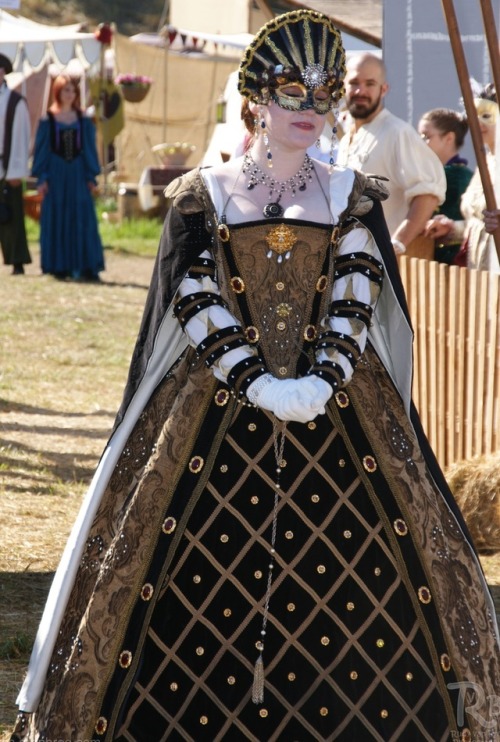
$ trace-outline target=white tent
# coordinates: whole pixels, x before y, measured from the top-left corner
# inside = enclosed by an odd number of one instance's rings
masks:
[[[100,59],[101,44],[95,37],[93,33],[80,33],[80,24],[64,26],[49,26],[31,21],[21,16],[14,16],[4,10],[0,10],[0,51],[12,60],[15,71],[23,72],[26,62],[33,70],[39,70],[51,61],[63,66],[76,57],[86,69]]]
[[[170,51],[177,51],[181,52],[192,51],[215,54],[224,53],[225,48],[244,50],[253,39],[253,35],[248,33],[231,34],[209,33],[200,32],[177,28],[170,26],[165,28],[159,33],[140,33],[130,37],[131,42],[156,46],[163,48],[168,47]]]
[[[38,121],[46,108],[51,66],[68,69],[68,65],[74,69],[76,76],[82,76],[84,71],[100,62],[101,44],[92,33],[80,33],[80,24],[54,27],[36,23],[25,18],[12,15],[4,10],[0,10],[0,52],[12,60],[14,72],[7,76],[8,86],[21,92],[27,98],[30,115],[33,142]]]

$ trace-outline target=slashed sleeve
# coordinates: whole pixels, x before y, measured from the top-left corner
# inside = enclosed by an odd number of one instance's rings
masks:
[[[320,332],[316,346],[315,362],[309,370],[309,374],[314,374],[325,380],[336,390],[348,384],[358,362],[364,351],[372,316],[382,287],[383,277],[383,264],[379,250],[370,232],[359,223],[355,223],[340,240],[335,262],[332,298],[327,315],[322,319]]]
[[[218,379],[225,382],[240,395],[244,394],[252,382],[265,373],[266,369],[256,349],[251,347],[246,340],[241,326],[231,313],[221,295],[216,279],[215,263],[209,250],[205,250],[190,267],[185,277],[180,284],[177,294],[174,312],[188,338],[189,342],[196,350],[198,357],[210,368]]]

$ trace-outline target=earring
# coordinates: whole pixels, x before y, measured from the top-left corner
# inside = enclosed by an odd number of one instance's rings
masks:
[[[318,137],[315,143],[315,146],[318,150],[321,149],[321,141],[319,137]]]
[[[272,157],[272,153],[270,148],[269,139],[266,129],[266,124],[264,118],[261,113],[260,125],[263,132],[263,140],[266,147],[267,153],[267,163],[269,168],[273,168]]]
[[[339,113],[338,105],[334,105],[332,111],[334,118],[334,123],[332,127],[332,132],[330,146],[329,169],[330,175],[333,171],[334,165],[334,156],[335,150],[338,144],[338,139],[337,135],[338,129],[337,125]]]
[[[329,168],[330,175],[333,171],[334,165],[334,156],[335,150],[337,143],[337,138],[336,134],[337,132],[337,128],[335,125],[332,129],[332,135],[330,145]]]

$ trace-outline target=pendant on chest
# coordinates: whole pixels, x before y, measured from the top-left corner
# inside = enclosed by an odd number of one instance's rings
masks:
[[[280,224],[269,231],[268,235],[266,237],[266,242],[268,243],[269,249],[267,253],[267,258],[271,259],[274,253],[276,253],[278,263],[283,262],[283,257],[287,260],[289,259],[293,248],[298,239],[293,229],[287,225],[283,224]]]
[[[265,218],[279,218],[283,216],[284,212],[283,208],[279,202],[270,202],[264,206],[263,210],[263,214]]]

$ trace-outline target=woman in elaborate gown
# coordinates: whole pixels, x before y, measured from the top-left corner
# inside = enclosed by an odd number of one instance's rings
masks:
[[[482,732],[493,741],[499,726],[487,703],[499,690],[498,632],[492,602],[467,531],[424,437],[411,402],[411,332],[393,252],[379,202],[386,192],[377,182],[355,172],[310,161],[305,152],[322,131],[324,116],[343,95],[344,54],[339,33],[326,16],[306,9],[281,15],[262,28],[242,59],[238,89],[249,100],[245,115],[254,135],[248,153],[216,168],[193,171],[169,188],[170,205],[121,411],[55,577],[19,702],[20,712],[13,739],[172,740],[300,740],[466,740]]]
[[[96,178],[100,171],[95,139],[95,128],[93,122],[81,112],[77,83],[67,75],[59,75],[53,82],[54,102],[44,118],[40,120],[36,136],[32,172],[37,178],[37,189],[42,198],[40,227],[41,265],[42,273],[51,274],[59,278],[71,278],[79,280],[99,280],[99,274],[104,268],[103,246],[99,235],[94,203],[92,195],[96,187]]]

